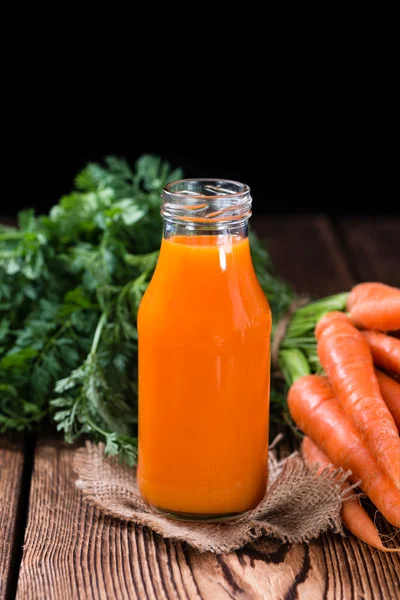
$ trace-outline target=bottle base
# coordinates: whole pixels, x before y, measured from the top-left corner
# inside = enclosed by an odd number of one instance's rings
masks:
[[[179,521],[202,523],[213,523],[230,521],[243,515],[246,511],[241,512],[214,514],[216,513],[191,513],[172,511],[165,509],[161,509],[155,506],[151,506],[152,509],[159,514],[171,519]]]

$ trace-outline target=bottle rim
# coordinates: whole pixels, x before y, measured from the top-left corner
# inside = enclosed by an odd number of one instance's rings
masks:
[[[191,178],[178,180],[166,184],[163,188],[161,213],[164,219],[171,222],[190,222],[194,224],[213,225],[219,224],[223,225],[232,222],[244,222],[251,216],[251,207],[252,201],[249,185],[232,180],[212,178]]]
[[[250,194],[250,187],[246,184],[234,180],[215,178],[185,178],[167,183],[163,188],[163,197],[177,197],[181,196],[186,197],[190,194],[190,197],[202,199],[233,198],[243,198]],[[193,188],[199,184],[205,189],[212,193],[206,194],[196,193]],[[236,186],[236,190],[232,189]]]

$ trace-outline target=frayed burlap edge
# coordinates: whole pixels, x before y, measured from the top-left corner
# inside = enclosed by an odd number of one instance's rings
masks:
[[[106,515],[147,527],[165,538],[187,543],[201,552],[225,553],[238,549],[264,535],[271,536],[285,542],[308,542],[330,528],[335,532],[342,532],[340,512],[344,496],[342,485],[349,475],[340,469],[327,469],[317,476],[316,469],[309,467],[297,453],[279,462],[272,450],[269,454],[269,484],[267,492],[261,503],[254,509],[229,522],[208,524],[184,522],[170,519],[154,510],[144,502],[138,491],[135,470],[119,463],[117,459],[104,457],[104,446],[87,442],[86,446],[77,450],[74,457],[74,469],[78,476],[76,485],[82,492],[84,499]]]

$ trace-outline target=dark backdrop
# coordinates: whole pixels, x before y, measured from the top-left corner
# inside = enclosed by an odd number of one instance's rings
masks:
[[[132,163],[144,152],[159,154],[174,165],[183,167],[186,177],[222,177],[235,179],[251,185],[255,214],[320,212],[334,215],[351,214],[390,214],[399,212],[396,143],[393,95],[376,86],[380,103],[370,95],[345,93],[329,84],[322,95],[316,94],[303,82],[297,84],[284,69],[284,80],[289,89],[269,81],[271,62],[266,72],[258,72],[257,81],[248,80],[247,65],[244,89],[240,88],[241,77],[235,78],[233,93],[224,70],[216,68],[206,73],[204,85],[196,70],[176,87],[177,73],[171,74],[164,63],[150,60],[143,48],[137,54],[129,52],[126,57],[132,68],[122,71],[123,77],[115,72],[116,61],[84,60],[79,45],[79,61],[70,60],[70,46],[65,47],[69,66],[58,65],[39,77],[42,61],[28,62],[34,54],[34,43],[24,57],[31,79],[27,79],[19,69],[12,69],[20,86],[5,85],[10,109],[2,111],[2,131],[0,147],[3,151],[0,214],[14,215],[21,207],[35,206],[38,211],[46,211],[64,194],[71,190],[74,176],[89,161],[100,161],[107,153],[125,157]],[[162,86],[160,77],[164,70],[174,85]],[[141,79],[137,70],[142,64],[147,72],[147,78]],[[267,95],[257,90],[258,80],[267,86]],[[46,61],[54,49],[45,45]],[[9,194],[3,190],[7,183],[11,189]]]
[[[37,212],[46,212],[64,194],[68,193],[72,188],[74,176],[90,161],[101,161],[105,155],[112,154],[127,158],[132,164],[143,153],[159,154],[174,167],[181,166],[186,177],[215,177],[233,179],[247,183],[252,189],[254,214],[306,213],[317,212],[331,215],[398,214],[400,205],[391,194],[389,198],[383,188],[377,191],[368,187],[368,172],[361,176],[358,171],[352,171],[338,160],[339,153],[325,157],[321,156],[317,162],[310,159],[305,147],[296,149],[296,155],[289,160],[290,148],[287,154],[275,150],[255,137],[254,142],[244,137],[228,142],[218,136],[218,132],[208,133],[207,128],[192,135],[184,128],[161,135],[146,135],[145,127],[140,135],[131,130],[125,134],[123,128],[119,128],[117,135],[99,136],[85,135],[85,131],[69,133],[67,126],[62,129],[57,124],[52,135],[42,138],[40,128],[31,135],[20,141],[18,149],[18,170],[11,196],[3,194],[0,198],[0,215],[13,216],[21,209],[34,206]],[[354,175],[348,184],[348,176],[351,171]],[[320,168],[329,161],[329,169]]]

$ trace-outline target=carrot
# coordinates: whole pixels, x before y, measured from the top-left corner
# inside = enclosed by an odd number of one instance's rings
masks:
[[[318,342],[318,356],[325,371],[328,376],[337,399],[344,410],[365,438],[379,465],[393,480],[396,486],[400,489],[400,439],[393,418],[380,393],[379,385],[375,375],[371,353],[364,337],[352,324],[347,316],[339,312],[332,312],[325,315],[318,323],[315,331]]]
[[[389,522],[396,527],[400,527],[400,492],[391,480],[379,467],[366,443],[337,401],[327,378],[316,375],[307,375],[297,380],[289,390],[288,404],[291,415],[298,426],[318,447],[322,449],[334,466],[352,470],[352,479],[360,482],[360,486]]]
[[[358,285],[353,288],[348,297],[347,306],[351,319],[355,325],[368,329],[375,329],[383,331],[393,331],[400,328],[400,289],[396,288],[380,283],[363,283]]]
[[[399,553],[400,549],[388,549],[383,546],[377,530],[375,526],[362,506],[356,494],[350,487],[348,483],[344,482],[341,487],[346,496],[342,506],[341,516],[344,523],[354,536],[373,547],[385,552],[398,551]],[[305,437],[302,443],[302,454],[306,461],[311,466],[319,464],[318,475],[327,468],[334,467],[327,456],[312,442],[310,438]]]
[[[400,383],[382,372],[378,370],[375,370],[380,388],[381,394],[389,410],[390,411],[400,433]]]
[[[396,338],[374,331],[362,331],[363,334],[368,343],[375,364],[387,371],[391,371],[399,375],[400,375],[400,340]]]

